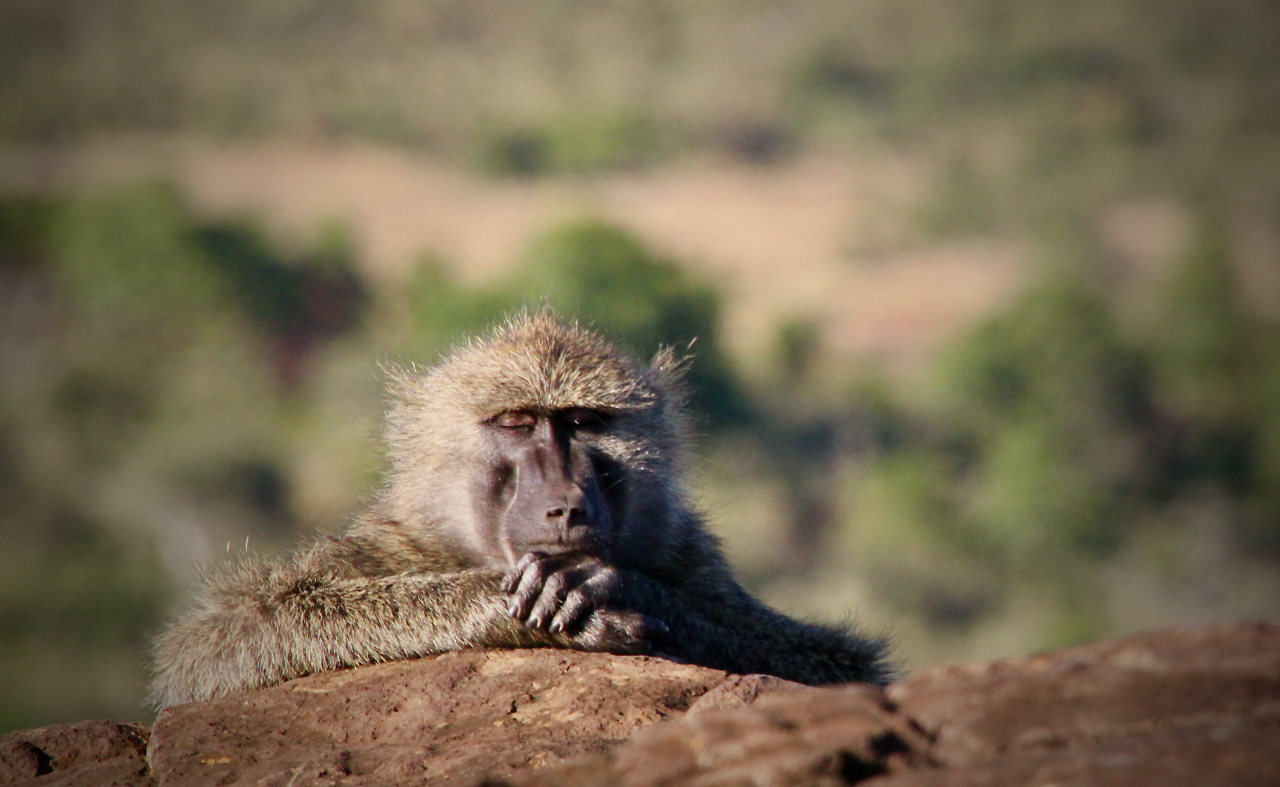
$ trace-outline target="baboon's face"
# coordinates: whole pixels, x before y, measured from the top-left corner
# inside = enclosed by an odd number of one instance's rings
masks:
[[[615,416],[599,409],[569,408],[545,411],[518,409],[504,411],[478,424],[485,458],[473,500],[493,556],[500,555],[511,568],[527,553],[592,557],[608,560],[614,543],[615,527],[625,514],[626,486],[623,467],[598,447],[613,428]]]
[[[515,320],[484,342],[465,345],[425,373],[392,370],[395,402],[387,416],[388,484],[382,495],[385,516],[400,523],[429,550],[456,558],[460,564],[510,571],[528,554],[606,561],[617,566],[637,565],[663,550],[679,499],[678,481],[684,428],[679,363],[670,353],[660,353],[647,368],[619,355],[602,338],[576,327],[558,324],[548,313]]]

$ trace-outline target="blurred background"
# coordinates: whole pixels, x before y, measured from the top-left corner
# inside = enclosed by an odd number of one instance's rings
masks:
[[[516,307],[548,302],[646,355],[664,343],[691,347],[701,437],[691,487],[749,588],[787,613],[888,632],[906,668],[1019,654],[1167,624],[1244,617],[1280,619],[1280,19],[1269,0],[809,0],[802,2],[627,0],[3,0],[0,20],[0,730],[93,717],[151,721],[144,699],[149,636],[189,599],[197,564],[284,551],[313,532],[340,530],[378,481],[381,361],[423,363]]]

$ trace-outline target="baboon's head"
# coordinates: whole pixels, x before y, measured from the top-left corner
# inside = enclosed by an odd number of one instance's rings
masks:
[[[670,542],[669,528],[683,509],[679,482],[687,423],[679,359],[663,350],[647,368],[620,355],[601,337],[542,312],[518,318],[499,328],[488,340],[461,347],[438,365],[423,372],[391,371],[395,400],[387,422],[389,473],[385,502],[393,518],[409,526],[413,537],[447,548],[470,564],[506,570],[529,551],[596,556],[622,566],[640,559],[650,545]]]

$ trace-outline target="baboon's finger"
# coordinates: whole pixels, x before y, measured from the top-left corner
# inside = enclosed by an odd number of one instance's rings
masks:
[[[534,552],[524,554],[515,567],[506,573],[503,578],[501,588],[503,592],[510,593],[515,590],[529,565],[541,559],[541,554]]]
[[[536,628],[543,628],[557,612],[568,591],[569,579],[563,570],[552,574],[547,578],[537,599],[526,621],[529,626]]]
[[[515,591],[508,610],[510,616],[520,620],[525,620],[528,616],[534,602],[540,594],[546,579],[547,567],[546,562],[539,560],[533,560],[525,567],[518,585]]]
[[[663,621],[646,615],[641,615],[645,633],[645,637],[655,648],[662,645],[669,644],[671,639],[669,626]]]
[[[597,601],[586,586],[581,586],[570,591],[552,621],[549,630],[553,633],[559,633],[572,628],[582,617],[586,613],[595,608]]]

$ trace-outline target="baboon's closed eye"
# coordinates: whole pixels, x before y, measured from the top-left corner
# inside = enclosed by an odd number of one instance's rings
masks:
[[[505,411],[489,421],[494,425],[506,429],[530,429],[537,423],[537,416],[531,412],[521,410]]]

